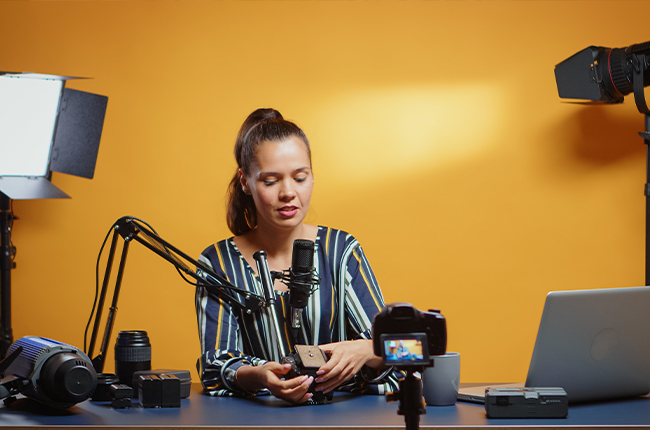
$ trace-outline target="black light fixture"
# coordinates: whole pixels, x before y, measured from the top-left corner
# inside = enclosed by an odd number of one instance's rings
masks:
[[[108,97],[65,88],[66,80],[82,78],[31,73],[0,72],[0,358],[4,357],[13,340],[11,325],[11,271],[14,267],[13,257],[15,250],[11,241],[11,228],[13,223],[12,200],[62,198],[70,197],[50,182],[53,171],[92,179],[94,173]]]
[[[645,278],[646,285],[650,285],[650,139],[650,112],[645,99],[644,87],[650,84],[650,41],[622,48],[609,48],[597,46],[589,46],[556,65],[555,72],[558,93],[561,98],[587,100],[595,102],[614,103],[622,103],[626,95],[633,93],[636,105],[639,112],[645,115],[645,131],[638,134],[643,138],[647,148],[647,166],[645,190],[646,202],[646,239]]]
[[[623,102],[624,96],[634,91],[636,101],[640,112],[646,114],[650,113],[645,105],[644,87],[650,84],[650,41],[623,48],[610,48],[595,46],[588,47],[556,65],[555,73],[559,96],[563,98],[580,99],[610,103],[618,103]],[[644,105],[639,107],[639,101]]]

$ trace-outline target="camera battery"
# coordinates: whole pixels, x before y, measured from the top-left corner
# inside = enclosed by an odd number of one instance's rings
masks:
[[[181,381],[174,375],[164,374],[166,375],[161,375],[162,380],[161,401],[161,407],[181,407]]]
[[[191,376],[190,371],[184,370],[160,369],[154,369],[152,370],[147,370],[137,371],[133,373],[133,380],[134,398],[139,398],[139,379],[141,375],[152,375],[152,374],[161,376],[168,375],[174,375],[180,380],[181,386],[180,398],[186,398],[190,396],[191,388]]]
[[[527,387],[490,387],[486,389],[485,404],[485,409],[489,418],[563,418],[567,416],[568,412],[568,400],[567,395],[564,389],[559,387],[539,387],[535,388]]]
[[[148,408],[158,407],[161,405],[162,379],[157,375],[140,375],[138,383],[139,387],[138,396],[139,401],[143,408]]]
[[[127,386],[129,385],[122,384],[116,383],[118,384],[112,384],[110,388],[112,407],[116,409],[130,408],[132,403],[131,400],[133,393],[132,387]]]
[[[174,375],[166,375],[168,374],[158,375],[153,374],[151,375],[140,375],[139,382],[138,398],[142,407],[146,408],[161,407],[181,407],[181,381]]]

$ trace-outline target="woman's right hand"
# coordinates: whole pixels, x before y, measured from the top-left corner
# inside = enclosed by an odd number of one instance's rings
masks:
[[[243,390],[251,392],[261,389],[266,388],[276,397],[293,404],[300,404],[305,402],[311,398],[313,394],[307,392],[313,381],[313,377],[301,376],[286,380],[280,379],[291,370],[291,365],[274,362],[268,362],[260,366],[243,366],[237,369],[236,379],[237,383]]]

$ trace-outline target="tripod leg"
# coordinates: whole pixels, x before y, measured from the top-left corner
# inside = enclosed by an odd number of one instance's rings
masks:
[[[645,132],[640,134],[644,139],[647,149],[647,159],[646,174],[647,178],[645,186],[646,205],[645,262],[645,285],[650,287],[650,144],[650,110],[647,105],[645,97],[645,73],[648,67],[645,54],[637,54],[633,56],[634,67],[632,68],[633,72],[633,88],[635,101],[638,111],[645,115]]]
[[[406,378],[400,382],[400,405],[397,413],[405,416],[406,430],[418,430],[419,428],[420,415],[426,414],[426,410],[424,406],[422,395],[422,384],[421,379],[415,377],[412,370],[408,370]]]
[[[10,346],[13,342],[13,336],[11,324],[11,271],[13,268],[11,242],[11,230],[12,214],[10,210],[10,198],[0,192],[0,359],[4,358]]]

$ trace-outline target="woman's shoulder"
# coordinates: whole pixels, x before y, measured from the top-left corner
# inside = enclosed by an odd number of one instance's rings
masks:
[[[229,277],[233,277],[242,270],[241,264],[239,262],[241,259],[241,254],[234,241],[234,237],[230,237],[214,243],[206,248],[199,257],[199,262],[204,264],[218,273],[224,272]]]
[[[358,244],[358,240],[351,234],[346,231],[340,229],[319,225],[318,230],[317,240],[320,246],[328,250],[337,249]]]
[[[203,256],[208,256],[213,255],[219,253],[230,252],[234,252],[234,243],[233,241],[234,237],[230,236],[232,237],[227,238],[211,244],[212,245],[207,246],[201,254]]]

